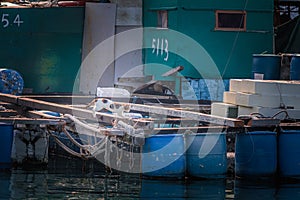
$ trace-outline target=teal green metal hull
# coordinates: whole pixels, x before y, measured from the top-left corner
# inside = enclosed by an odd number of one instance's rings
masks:
[[[19,72],[22,76],[24,80],[24,87],[33,93],[37,94],[42,93],[72,93],[76,77],[81,64],[81,54],[84,19],[84,7],[53,7],[51,8],[0,8],[0,17],[4,19],[0,25],[0,30],[1,34],[0,41],[0,67],[13,69]],[[75,83],[75,91],[78,90]]]
[[[209,1],[181,0],[144,0],[144,27],[157,27],[158,23],[157,11],[165,9],[168,13],[168,29],[155,28],[144,32],[144,46],[149,48],[144,51],[145,75],[153,75],[157,79],[164,79],[161,75],[166,71],[160,65],[165,65],[174,68],[181,65],[186,68],[181,72],[185,77],[198,78],[219,78],[219,75],[209,73],[213,66],[204,60],[212,59],[219,72],[223,79],[238,78],[251,78],[252,54],[266,52],[273,53],[273,0],[264,1],[246,0],[233,1],[235,0],[221,1],[213,0]],[[246,31],[227,31],[215,29],[216,19],[215,10],[225,10],[244,11],[247,13],[246,18]],[[172,37],[171,30],[177,31],[192,39],[207,52],[203,53],[197,52],[191,46],[186,44],[181,38]],[[189,55],[194,54],[194,59],[199,60],[195,65],[190,62],[191,58],[183,57],[179,55]],[[163,51],[160,51],[162,41],[164,44]],[[164,50],[168,44],[168,53]],[[158,39],[160,42],[157,48]],[[172,53],[171,50],[178,51]],[[208,74],[203,77],[202,74]]]

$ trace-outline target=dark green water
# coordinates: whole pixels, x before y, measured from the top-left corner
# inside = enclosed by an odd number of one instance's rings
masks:
[[[15,169],[0,172],[0,199],[203,199],[207,200],[218,199],[261,199],[265,200],[272,199],[300,199],[300,181],[286,182],[264,181],[264,182],[227,179],[225,180],[193,180],[189,179],[185,180],[154,180],[142,178],[139,175],[112,173],[93,163],[86,163],[81,161],[63,160],[58,161],[51,161],[46,169],[42,170],[32,169]]]

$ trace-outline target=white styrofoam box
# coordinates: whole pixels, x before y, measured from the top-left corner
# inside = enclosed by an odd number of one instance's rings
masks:
[[[240,92],[241,90],[241,85],[242,79],[232,79],[230,80],[229,91],[236,92]]]
[[[292,107],[296,109],[300,108],[300,103],[299,105],[300,100],[300,96],[281,95],[275,94],[276,95],[267,94],[261,95],[263,94],[255,94],[243,93],[237,92],[239,93],[236,93],[235,103],[234,104],[248,107],[252,107],[257,106],[261,107],[278,108],[283,104],[286,106]]]
[[[108,87],[97,87],[97,89],[96,93],[97,97],[113,97],[118,98],[116,97],[123,98],[130,98],[130,94],[128,90],[120,88]]]
[[[237,93],[236,92],[226,91],[225,93],[224,91],[223,98],[223,102],[226,103],[232,104],[236,104],[236,97]]]
[[[236,92],[236,105],[239,105],[249,107],[257,106],[268,107],[279,107],[280,105],[280,97],[278,96],[272,96],[266,95],[254,94],[242,93],[238,92],[237,94]]]
[[[239,93],[240,92],[255,94],[272,94],[291,95],[300,94],[300,82],[298,81],[294,81],[274,80],[259,80],[247,79],[243,79],[240,83]]]
[[[216,103],[212,103],[211,108],[211,115],[220,116],[220,117],[233,118],[237,118],[238,110],[238,106],[231,104],[224,103],[220,102],[214,102]]]
[[[259,113],[263,115],[265,117],[273,117],[275,114],[285,110],[288,114],[290,118],[299,119],[300,119],[300,109],[284,109],[276,108],[258,107],[252,107],[238,106],[238,116],[244,115],[248,115],[252,113]],[[278,114],[277,118],[283,118],[285,117],[285,113]]]

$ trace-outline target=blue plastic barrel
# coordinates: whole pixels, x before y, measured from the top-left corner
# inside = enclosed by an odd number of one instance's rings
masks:
[[[242,133],[236,135],[235,152],[235,172],[237,177],[271,177],[275,175],[277,168],[277,145],[276,132],[264,131],[258,131],[254,132]]]
[[[186,137],[186,149],[187,147],[186,156],[187,164],[186,166],[188,175],[193,177],[206,178],[221,178],[225,177],[227,170],[227,156],[226,139],[226,135],[223,133],[198,133],[196,134],[188,134],[184,137]]]
[[[13,125],[9,124],[5,124],[1,123],[0,126],[0,165],[0,169],[6,168],[10,168],[11,164],[11,153],[13,141]]]
[[[271,54],[253,54],[252,73],[252,78],[256,77],[255,76],[255,74],[262,74],[264,80],[279,80],[280,78],[281,57],[282,56]]]
[[[290,67],[290,79],[293,80],[300,80],[300,54],[297,54],[293,55],[291,60]]]
[[[185,175],[185,153],[183,134],[158,134],[153,136],[152,136],[145,139],[145,144],[143,145],[142,158],[142,172],[144,176],[158,177],[183,178]]]
[[[299,146],[300,138],[300,130],[287,130],[280,132],[279,138],[278,151],[279,157],[279,171],[281,176],[286,177],[293,177],[300,176],[300,144]]]

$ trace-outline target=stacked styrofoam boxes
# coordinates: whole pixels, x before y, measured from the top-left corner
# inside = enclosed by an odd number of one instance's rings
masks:
[[[224,107],[233,107],[237,106],[237,116],[244,115],[248,115],[251,113],[259,113],[267,117],[271,117],[280,111],[286,110],[291,118],[300,119],[300,82],[298,81],[261,80],[243,79],[231,79],[230,82],[230,88],[228,92],[224,92],[223,103],[225,103]],[[220,103],[216,103],[216,105],[212,104],[212,114],[225,117],[230,117],[228,116],[224,115],[224,111],[220,112],[215,111],[216,106],[220,107]]]

